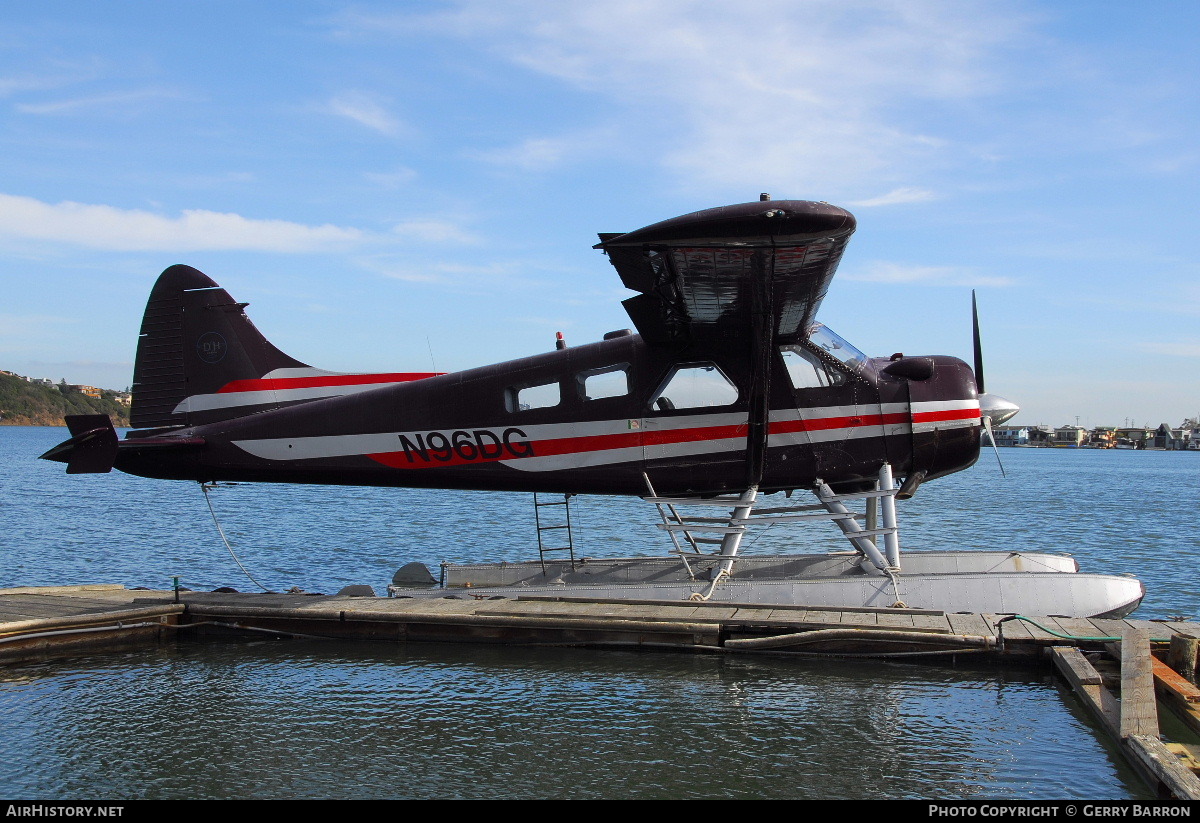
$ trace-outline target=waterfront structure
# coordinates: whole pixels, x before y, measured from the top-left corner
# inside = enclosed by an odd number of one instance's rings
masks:
[[[993,430],[994,439],[997,446],[1026,446],[1030,445],[1030,430],[1026,427],[998,427]]]
[[[1051,444],[1056,447],[1078,448],[1087,442],[1088,432],[1086,428],[1076,425],[1066,425],[1055,429]]]

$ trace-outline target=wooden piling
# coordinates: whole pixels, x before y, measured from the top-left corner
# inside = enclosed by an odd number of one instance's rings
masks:
[[[1191,682],[1195,682],[1197,669],[1197,653],[1200,646],[1200,638],[1182,633],[1172,634],[1168,655],[1168,666]]]

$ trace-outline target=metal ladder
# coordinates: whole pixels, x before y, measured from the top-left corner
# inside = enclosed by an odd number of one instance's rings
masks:
[[[540,562],[543,575],[547,575],[546,566],[546,553],[569,552],[571,570],[575,571],[575,560],[570,510],[570,494],[562,495],[563,500],[554,500],[546,502],[541,501],[536,491],[534,497],[535,516]],[[563,510],[563,520],[555,522],[551,525],[543,525],[542,508],[560,506]],[[565,531],[565,539],[566,545],[546,545],[548,538],[545,532]]]

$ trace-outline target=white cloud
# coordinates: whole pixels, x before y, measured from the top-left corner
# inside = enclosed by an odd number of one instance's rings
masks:
[[[168,98],[173,99],[179,98],[178,93],[157,89],[144,89],[135,91],[121,92],[40,103],[24,103],[13,106],[20,113],[43,115],[70,115],[83,110],[92,110],[100,108],[121,109],[148,100]]]
[[[392,229],[393,233],[406,239],[428,242],[478,243],[478,238],[466,231],[458,224],[448,220],[426,219],[404,221],[395,225]]]
[[[873,261],[853,271],[842,271],[839,276],[842,280],[888,284],[897,284],[940,286],[962,286],[993,287],[1013,285],[1014,281],[1010,278],[983,275],[972,269],[963,267],[906,265],[887,261]]]
[[[930,190],[912,187],[900,187],[878,197],[855,201],[851,201],[847,204],[854,207],[875,207],[910,203],[925,202],[933,199],[937,196]]]
[[[1154,354],[1191,358],[1200,358],[1200,342],[1194,339],[1189,341],[1167,342],[1142,342],[1134,345],[1137,349]]]
[[[1000,86],[999,51],[1019,41],[1025,22],[1010,6],[985,2],[966,4],[945,0],[871,0],[848,4],[831,0],[771,0],[734,6],[691,0],[619,0],[596,4],[461,0],[448,12],[425,15],[344,15],[340,33],[435,34],[471,40],[523,67],[611,99],[632,110],[626,128],[645,145],[645,131],[655,133],[657,161],[696,187],[735,186],[795,192],[795,196],[835,194],[891,181],[894,186],[953,147],[946,136],[922,132],[919,106],[927,102],[952,103],[994,93]],[[552,140],[532,140],[507,151],[513,164],[545,165],[561,159],[561,146]]]
[[[379,187],[387,189],[398,189],[416,180],[419,174],[413,169],[406,167],[399,167],[390,171],[378,172],[364,172],[364,178]]]
[[[330,113],[349,119],[372,130],[388,136],[397,136],[406,130],[404,124],[389,111],[384,100],[374,95],[358,91],[348,91],[337,96],[329,101],[327,109]]]
[[[469,283],[474,289],[489,281],[502,281],[507,283],[516,267],[510,264],[498,263],[487,265],[470,265],[440,262],[426,264],[405,262],[399,264],[381,258],[362,262],[364,266],[375,271],[382,276],[407,282],[448,284],[457,283]]]
[[[257,220],[234,214],[200,210],[186,210],[177,218],[140,210],[127,210],[105,205],[83,204],[69,201],[51,204],[27,197],[0,194],[0,235],[34,240],[59,242],[106,250],[138,251],[248,250],[282,252],[306,252],[357,244],[367,239],[361,230],[330,225],[311,226],[282,220]]]
[[[541,171],[558,166],[567,154],[571,143],[563,139],[545,138],[530,138],[510,147],[475,153],[477,158],[499,166],[514,168],[524,171]]]

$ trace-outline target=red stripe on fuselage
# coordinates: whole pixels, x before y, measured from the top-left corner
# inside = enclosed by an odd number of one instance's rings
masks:
[[[429,453],[429,461],[415,453],[403,451],[369,454],[371,459],[393,468],[422,468],[454,466],[528,458],[545,457],[657,445],[715,440],[745,436],[747,428],[744,424],[669,430],[638,430],[613,434],[560,438],[521,442],[522,451],[528,450],[528,454],[514,454],[507,451],[495,456],[482,456],[474,448],[474,456],[467,456],[453,448],[423,450]],[[462,451],[471,451],[473,444],[468,444]]]
[[[673,429],[643,429],[624,433],[526,441],[521,444],[524,454],[514,454],[507,451],[495,456],[480,455],[469,443],[464,450],[471,456],[466,456],[453,448],[425,449],[429,459],[414,451],[402,451],[368,454],[370,458],[389,467],[400,469],[442,467],[530,458],[557,456],[627,448],[697,442],[745,437],[749,427],[743,425],[734,425]],[[908,424],[910,418],[907,412],[872,414],[774,422],[769,425],[769,434],[786,434],[807,431],[823,431]],[[971,409],[921,413],[914,416],[918,422],[928,422],[977,419],[978,412]]]
[[[380,384],[406,382],[438,376],[444,373],[385,373],[387,374],[337,375],[305,377],[247,379],[232,381],[219,389],[217,393],[226,393],[256,391]]]
[[[981,415],[977,407],[968,409],[957,409],[914,413],[912,423],[918,423],[943,422],[961,420],[979,420]]]
[[[805,431],[821,431],[846,428],[850,429],[873,426],[904,424],[908,422],[908,414],[900,413],[847,416],[803,420],[781,421],[770,424],[769,430],[770,434],[784,434]]]
[[[442,449],[425,449],[429,459],[414,451],[402,451],[368,454],[371,459],[392,468],[407,469],[455,466],[530,458],[559,456],[617,449],[707,441],[745,437],[748,429],[747,424],[675,429],[644,429],[612,434],[547,439],[521,442],[521,454],[506,450],[497,456],[483,455],[469,444],[461,451],[449,447]],[[885,413],[772,422],[769,427],[770,434],[785,434],[809,431],[847,430],[909,423],[909,413]],[[974,409],[952,409],[913,414],[912,423],[922,423],[977,420],[980,414]]]

